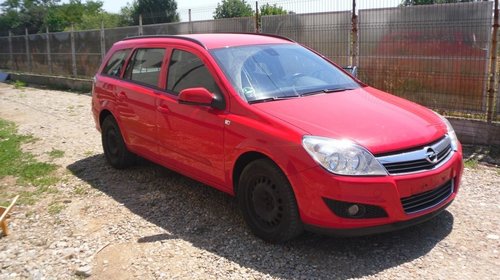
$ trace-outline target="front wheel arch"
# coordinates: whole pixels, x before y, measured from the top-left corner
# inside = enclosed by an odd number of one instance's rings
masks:
[[[252,160],[244,167],[238,182],[238,189],[236,195],[240,209],[247,224],[254,234],[267,242],[276,243],[284,242],[294,238],[302,233],[303,227],[297,202],[295,193],[286,175],[278,165],[267,157]]]
[[[238,185],[241,174],[246,166],[252,162],[259,159],[266,159],[270,160],[274,162],[273,160],[264,154],[259,152],[254,151],[250,151],[244,153],[239,156],[234,165],[232,173],[232,179],[233,191],[235,195],[237,195],[238,189]]]

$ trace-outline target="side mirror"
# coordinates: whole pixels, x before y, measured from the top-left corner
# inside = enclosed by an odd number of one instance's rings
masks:
[[[357,78],[357,66],[346,66],[348,67],[343,67],[344,70],[348,72],[353,76]]]
[[[187,88],[181,91],[178,98],[178,102],[181,104],[211,106],[215,98],[213,94],[209,92],[206,88],[198,87],[196,88]]]

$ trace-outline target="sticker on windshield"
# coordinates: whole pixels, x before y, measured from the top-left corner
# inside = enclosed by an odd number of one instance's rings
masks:
[[[251,87],[244,87],[243,89],[243,93],[247,99],[254,99],[256,97],[255,94],[255,90]]]

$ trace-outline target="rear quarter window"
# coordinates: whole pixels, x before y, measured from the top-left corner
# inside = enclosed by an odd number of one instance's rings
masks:
[[[102,74],[108,75],[111,76],[120,77],[121,71],[125,63],[126,57],[127,59],[129,52],[130,54],[130,49],[127,49],[123,50],[119,50],[114,53],[108,61],[102,72]]]
[[[149,49],[139,49],[135,52],[133,57],[127,67],[124,78],[130,80],[135,81],[139,83],[156,87],[158,86],[159,77],[163,61],[165,54],[165,49],[161,48],[153,48]]]

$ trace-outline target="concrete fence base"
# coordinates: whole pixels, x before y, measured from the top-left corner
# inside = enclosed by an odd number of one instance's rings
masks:
[[[25,73],[10,73],[10,80],[17,80],[25,82],[28,84],[47,86],[51,88],[63,90],[72,90],[82,92],[90,95],[92,86],[92,80],[88,79],[74,78],[58,76],[39,75],[35,74]]]
[[[484,121],[475,120],[463,119],[448,118],[455,130],[460,141],[465,144],[491,145],[500,146],[500,123],[488,123]]]

